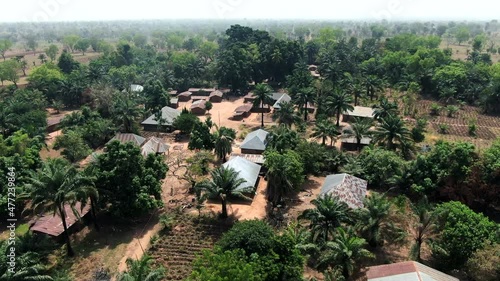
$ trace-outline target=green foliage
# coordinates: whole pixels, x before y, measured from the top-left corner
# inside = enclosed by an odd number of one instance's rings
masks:
[[[64,50],[59,58],[58,63],[57,65],[62,72],[66,74],[70,73],[78,68],[80,64],[76,61],[74,59],[71,54]]]
[[[266,150],[275,150],[279,152],[283,152],[286,150],[294,150],[299,142],[300,138],[297,132],[286,126],[280,125],[281,126],[274,127],[268,135],[267,138],[267,143]]]
[[[11,41],[7,39],[1,39],[0,42],[0,54],[2,57],[5,62],[5,54],[13,45],[12,41]]]
[[[92,165],[96,179],[95,184],[98,189],[103,191],[100,197],[100,204],[104,206],[109,206],[109,210],[114,214],[120,217],[130,217],[139,216],[155,209],[161,205],[161,180],[165,178],[168,169],[161,156],[150,154],[145,158],[142,156],[139,148],[131,143],[124,144],[114,141],[106,146],[106,153],[99,155],[96,162]]]
[[[144,85],[144,89],[142,93],[145,97],[146,101],[145,102],[145,107],[146,111],[151,112],[156,112],[160,110],[164,107],[170,104],[170,98],[169,94],[165,90],[160,80],[150,80]]]
[[[208,112],[213,108],[213,104],[209,101],[208,100],[205,104],[205,108]]]
[[[406,144],[411,142],[411,133],[405,125],[404,121],[397,116],[392,115],[388,115],[388,116],[380,120],[380,124],[373,133],[374,141],[384,145],[390,150],[394,150],[397,148],[403,148]]]
[[[57,137],[53,148],[57,150],[62,148],[63,150],[61,153],[66,159],[73,163],[77,162],[87,157],[92,151],[88,145],[84,141],[81,134],[77,132],[73,131],[69,131],[64,134]]]
[[[224,251],[238,249],[243,250],[247,256],[254,254],[262,256],[266,255],[273,247],[275,235],[271,226],[264,222],[259,220],[250,220],[236,223],[229,231],[224,234],[217,244]]]
[[[50,100],[55,98],[60,83],[64,80],[64,76],[57,66],[51,63],[46,63],[41,66],[37,67],[32,70],[28,76],[28,79],[30,88],[36,89],[44,93],[46,97]]]
[[[448,105],[446,108],[447,113],[448,117],[455,117],[456,114],[459,110],[460,109],[456,106],[452,105]]]
[[[21,68],[21,66],[19,62],[13,59],[11,59],[6,61],[0,62],[0,80],[3,85],[3,81],[10,81],[16,85],[19,80],[19,77],[18,72]]]
[[[197,121],[194,125],[190,136],[190,140],[188,146],[189,150],[199,150],[203,149],[206,150],[210,150],[214,149],[214,140],[209,127],[206,123],[202,123],[201,121]]]
[[[46,101],[41,92],[22,89],[24,90],[18,89],[1,101],[0,102],[0,131],[4,136],[8,136],[17,131],[22,130],[27,133],[30,137],[39,136],[44,136],[47,123]]]
[[[406,168],[406,162],[394,152],[385,150],[381,148],[364,148],[358,158],[358,163],[362,168],[362,173],[358,175],[363,179],[367,180],[372,188],[387,188],[396,186],[402,181]]]
[[[441,267],[449,269],[458,268],[462,267],[467,260],[477,250],[482,248],[484,242],[487,240],[498,243],[499,239],[498,234],[499,226],[480,213],[476,213],[461,203],[453,201],[450,202],[444,203],[437,206],[436,211],[439,216],[439,227],[441,234],[439,238],[433,246],[433,255],[439,263]]]
[[[81,40],[80,38],[74,46],[74,49],[77,50],[81,51],[84,56],[85,54],[85,53],[90,46],[90,40],[85,38],[82,38]]]
[[[475,280],[494,281],[500,279],[500,244],[487,241],[482,247],[482,248],[473,253],[466,264],[467,274]]]
[[[187,111],[185,113],[184,111],[173,121],[173,126],[176,130],[180,130],[182,133],[186,134],[190,134],[193,130],[194,126],[200,122],[198,117],[195,115]]]
[[[468,128],[468,132],[469,136],[474,137],[478,136],[477,135],[477,125],[475,120],[471,120],[470,122],[469,120]]]
[[[267,199],[275,206],[281,203],[283,197],[292,193],[293,191],[298,190],[304,181],[304,169],[302,160],[298,154],[295,151],[289,150],[282,153],[275,151],[265,151],[265,161],[264,166],[268,168],[267,177],[268,184],[267,189]]]
[[[233,129],[224,127],[220,127],[213,135],[215,152],[219,159],[225,161],[227,155],[232,153],[232,144],[236,135],[236,131]]]
[[[294,150],[300,157],[302,161],[304,169],[304,173],[307,175],[309,174],[318,175],[324,171],[331,171],[327,161],[329,158],[333,158],[341,154],[335,150],[329,150],[324,146],[316,142],[301,141]]]
[[[128,268],[126,272],[118,275],[117,281],[143,281],[141,280],[148,281],[158,281],[162,280],[165,276],[165,269],[161,267],[154,269],[152,265],[154,260],[148,255],[144,255],[141,259],[137,260],[127,259],[126,263]]]
[[[56,45],[52,44],[46,49],[45,48],[45,52],[47,55],[51,60],[52,63],[56,58],[59,51],[58,47]]]
[[[358,228],[363,238],[365,238],[371,247],[376,247],[383,244],[384,232],[389,226],[390,222],[388,219],[390,214],[391,203],[384,196],[377,193],[371,193],[364,201],[364,207],[356,211],[359,219]]]
[[[425,137],[424,133],[426,132],[427,122],[427,120],[423,118],[419,118],[421,119],[417,119],[417,121],[415,127],[412,128],[411,133],[413,141],[414,141],[417,143],[424,141]]]
[[[466,41],[469,40],[470,36],[470,32],[469,28],[465,26],[460,26],[455,32],[455,37],[459,44],[460,45],[461,43]]]

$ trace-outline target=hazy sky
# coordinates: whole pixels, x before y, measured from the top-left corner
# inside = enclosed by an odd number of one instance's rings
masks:
[[[147,19],[261,19],[318,19],[341,20],[451,20],[488,20],[500,18],[500,0],[476,0],[472,1],[454,0],[307,0],[173,0],[156,1],[152,0],[118,0],[2,0],[0,22],[31,21],[68,21],[119,20],[128,19],[132,20]]]

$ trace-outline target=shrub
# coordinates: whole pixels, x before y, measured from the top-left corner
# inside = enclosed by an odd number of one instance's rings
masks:
[[[500,280],[500,244],[487,241],[484,245],[482,249],[476,251],[467,262],[466,267],[467,272],[470,277],[475,280],[489,281]]]
[[[442,107],[435,103],[432,103],[430,109],[430,114],[434,116],[439,116],[442,109]]]
[[[454,117],[455,115],[459,110],[460,109],[456,106],[452,105],[448,105],[446,108],[447,113],[448,117]]]
[[[449,129],[449,125],[445,124],[439,124],[439,133],[442,134],[447,134]]]
[[[474,137],[478,136],[477,135],[477,127],[476,122],[475,120],[471,120],[468,125],[468,132],[469,136]]]
[[[247,255],[250,255],[256,253],[260,255],[265,255],[269,252],[273,245],[273,240],[275,235],[272,228],[265,222],[258,220],[252,220],[250,221],[238,222],[225,234],[218,243],[222,250],[224,251],[236,249],[243,249]]]

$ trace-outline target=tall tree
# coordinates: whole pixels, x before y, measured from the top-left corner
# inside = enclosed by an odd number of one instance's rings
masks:
[[[390,213],[391,203],[382,195],[378,193],[371,193],[364,201],[364,208],[358,209],[359,221],[359,228],[363,237],[367,240],[369,245],[374,248],[380,245],[383,241],[383,232],[388,223],[388,218]]]
[[[11,48],[13,44],[12,41],[11,41],[7,39],[0,39],[0,54],[5,62],[6,58],[5,55],[7,51]]]
[[[374,109],[373,116],[376,120],[382,119],[387,117],[390,115],[398,116],[398,107],[396,103],[394,102],[389,102],[387,98],[383,97],[379,100],[379,104],[373,106]]]
[[[347,93],[346,92],[339,89],[335,89],[331,96],[326,100],[326,103],[330,111],[331,111],[330,114],[334,113],[336,116],[336,126],[339,127],[340,125],[340,120],[341,114],[350,110],[354,110],[354,107],[351,105],[352,101],[352,97]]]
[[[224,128],[226,127],[221,127],[215,132],[214,137],[215,145],[214,143],[215,148],[215,152],[218,157],[225,162],[226,160],[226,156],[232,152],[232,144],[234,140],[236,132],[232,129]]]
[[[330,127],[331,125],[329,121],[327,120],[319,120],[321,121],[317,121],[315,127],[313,128],[313,132],[311,135],[311,137],[313,137],[317,139],[321,139],[322,141],[322,145],[326,145],[326,140],[329,136]]]
[[[45,48],[45,52],[47,55],[51,60],[52,63],[56,58],[59,51],[58,47],[56,45],[52,44],[46,49]]]
[[[141,114],[141,110],[138,105],[134,98],[130,95],[122,95],[117,98],[114,103],[112,109],[113,116],[116,122],[122,125],[123,132],[127,133],[131,133],[136,130],[136,126],[135,121],[139,118]]]
[[[266,193],[269,202],[276,206],[282,202],[283,197],[288,195],[299,188],[303,182],[304,178],[304,168],[299,155],[293,151],[289,150],[284,153],[273,151],[269,151],[265,153],[265,161],[264,166],[268,168],[268,171],[266,175],[268,182]]]
[[[272,102],[271,90],[268,85],[264,84],[257,84],[253,93],[253,95],[255,98],[254,102],[254,106],[260,106],[261,112],[261,127],[264,127],[264,106],[267,105],[271,104]]]
[[[276,110],[275,111],[273,115],[273,120],[276,120],[278,124],[282,124],[290,128],[293,124],[300,120],[300,117],[295,114],[295,109],[292,103],[288,102],[284,102],[286,103],[280,103],[280,108]]]
[[[63,51],[58,61],[58,66],[61,71],[66,74],[70,74],[71,72],[79,67],[79,63],[73,59],[72,55],[66,51]]]
[[[355,118],[353,123],[352,123],[350,128],[344,130],[343,135],[345,137],[350,138],[352,137],[356,139],[357,148],[359,149],[361,145],[361,141],[362,139],[367,137],[371,137],[372,133],[370,129],[372,125],[371,120],[367,118]]]
[[[352,215],[349,206],[345,203],[338,200],[338,198],[330,194],[327,194],[316,199],[311,202],[316,208],[305,210],[299,218],[308,220],[310,223],[310,227],[314,240],[324,242],[328,241],[331,236],[333,236],[335,229],[339,227],[344,223],[352,223]]]
[[[398,144],[400,146],[405,142],[411,142],[411,133],[405,125],[403,120],[396,116],[389,115],[388,117],[380,120],[380,124],[373,133],[375,141],[383,144],[390,150],[394,150]]]
[[[311,105],[314,98],[314,92],[313,88],[309,87],[310,88],[302,88],[299,92],[294,95],[293,96],[293,101],[296,106],[300,109],[298,110],[304,112],[304,121],[308,122],[308,107],[310,103]]]
[[[128,270],[124,273],[118,276],[118,281],[158,281],[162,280],[165,276],[165,269],[161,267],[156,269],[152,269],[153,261],[154,261],[152,257],[148,255],[144,255],[141,259],[137,260],[127,259],[126,261]]]
[[[412,211],[412,218],[409,222],[412,236],[414,242],[410,250],[410,258],[420,262],[421,260],[421,249],[423,245],[431,242],[436,237],[438,233],[437,218],[437,213],[433,211],[426,197],[425,197],[415,204],[409,203]]]
[[[33,172],[28,180],[27,190],[32,200],[31,204],[34,210],[41,208],[49,210],[60,217],[64,228],[64,235],[66,242],[68,256],[74,256],[74,252],[72,248],[66,220],[66,206],[70,206],[73,212],[78,216],[75,206],[79,199],[82,207],[88,202],[82,200],[84,197],[89,198],[81,195],[90,191],[94,191],[89,182],[72,166],[60,158],[55,159],[48,159],[37,173]]]
[[[246,180],[240,177],[238,172],[232,168],[219,167],[211,172],[212,179],[209,181],[203,181],[197,184],[201,188],[207,193],[209,197],[216,198],[218,197],[221,201],[222,209],[221,218],[228,218],[227,203],[228,197],[232,196],[249,199],[243,194],[253,189],[253,187],[249,187],[241,189],[239,189],[239,186],[246,183]]]

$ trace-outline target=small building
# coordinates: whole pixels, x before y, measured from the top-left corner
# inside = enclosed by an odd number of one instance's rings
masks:
[[[135,84],[131,84],[130,89],[131,92],[135,93],[139,93],[143,92],[144,88],[143,86]]]
[[[174,121],[181,113],[180,111],[171,107],[167,106],[162,108],[161,113],[162,111],[162,122],[160,126],[158,119],[156,120],[157,117],[155,113],[141,123],[145,131],[150,131],[155,132],[159,130],[167,132],[172,130]]]
[[[178,95],[178,101],[181,102],[186,102],[191,100],[192,92],[188,91],[184,92],[183,92],[179,94]]]
[[[363,202],[367,192],[367,181],[348,174],[342,173],[344,174],[339,174],[331,175],[327,176],[323,185],[320,192],[319,196],[323,196],[329,194],[337,198],[341,201],[346,203],[351,209],[362,208],[364,206]]]
[[[253,93],[254,92],[250,92],[245,96],[244,97],[244,103],[253,103],[256,98]]]
[[[286,94],[282,94],[276,101],[273,106],[274,109],[276,110],[281,108],[281,104],[286,103],[292,102],[290,101],[292,100],[291,98],[288,94],[284,93]]]
[[[173,109],[178,108],[178,102],[179,104],[178,98],[172,98],[171,96],[170,101],[170,107],[175,108]]]
[[[37,218],[34,222],[30,227],[30,230],[34,232],[46,234],[54,237],[58,237],[64,233],[64,229],[61,218],[58,213],[55,215],[51,213],[49,214],[45,214]],[[67,204],[64,205],[64,209],[66,214],[66,221],[67,229],[70,230],[73,225],[88,214],[90,210],[90,204],[86,204],[82,209],[81,203],[77,202],[74,207],[77,213],[76,216],[71,206]]]
[[[168,92],[170,96],[175,97],[178,95],[178,91],[176,90],[172,90]]]
[[[209,96],[212,92],[218,91],[214,88],[203,88],[200,90],[200,94],[205,96]]]
[[[345,138],[341,138],[341,149],[347,151],[357,151],[362,149],[370,144],[372,139],[368,137],[365,137],[360,140],[360,144],[358,148],[357,139],[353,137],[343,137]]]
[[[59,126],[61,122],[64,118],[66,116],[58,116],[56,117],[51,117],[47,118],[47,123],[46,132],[48,133],[52,133],[58,130],[59,130]]]
[[[206,112],[206,101],[204,100],[199,100],[194,102],[193,102],[190,108],[191,113],[197,115],[204,115]]]
[[[265,160],[263,155],[261,154],[245,154],[231,153],[229,160],[234,159],[232,158],[240,157],[259,165],[263,165]]]
[[[250,116],[253,105],[249,103],[247,103],[236,108],[231,119],[240,120],[249,116]]]
[[[356,106],[355,105],[354,110],[345,112],[342,119],[343,122],[347,122],[351,121],[353,117],[362,118],[368,118],[373,119],[374,109],[369,107]]]
[[[145,143],[146,139],[143,137],[135,134],[127,133],[118,133],[117,135],[110,140],[107,144],[108,144],[114,141],[118,141],[123,144],[131,142],[130,143],[140,147]]]
[[[152,137],[142,145],[141,150],[141,154],[145,157],[149,154],[163,155],[164,154],[169,150],[170,146],[160,139],[155,137]]]
[[[237,192],[239,190],[250,189],[253,191],[249,192],[245,192],[246,194],[250,194],[254,195],[258,184],[260,169],[261,171],[261,166],[252,162],[241,157],[235,157],[222,165],[225,169],[231,168],[239,173],[239,178],[243,179],[246,181],[240,185],[236,188]]]
[[[194,94],[198,95],[201,90],[200,88],[189,88],[188,91]]]
[[[267,144],[267,137],[269,133],[267,131],[260,129],[257,130],[252,132],[248,134],[240,146],[242,155],[243,154],[261,154],[265,151]]]
[[[263,113],[261,112],[267,113],[271,112],[271,106],[267,104],[260,103],[259,105],[256,105],[252,103],[253,106],[251,111],[257,113]]]
[[[405,261],[407,262],[402,262],[369,267],[366,273],[367,280],[370,281],[460,281],[456,278],[417,262],[413,261]]]
[[[216,91],[211,92],[209,96],[209,101],[213,103],[221,103],[223,98],[223,93],[220,91],[216,90]]]

